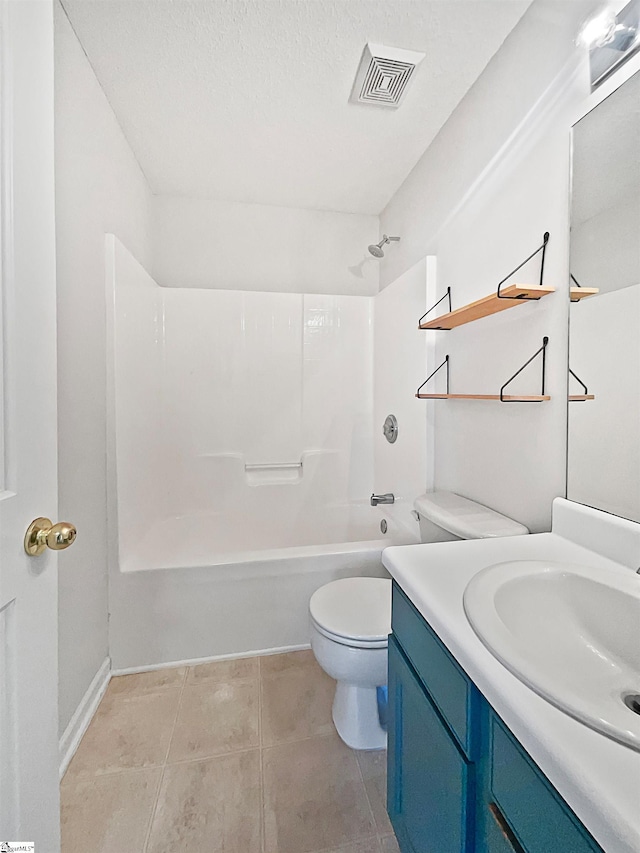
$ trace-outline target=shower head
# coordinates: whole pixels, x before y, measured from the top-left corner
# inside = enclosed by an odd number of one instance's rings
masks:
[[[400,240],[400,237],[386,236],[388,235],[384,234],[382,240],[378,243],[369,245],[368,248],[369,253],[374,257],[378,259],[384,257],[384,252],[382,248],[385,244],[392,242],[396,242]]]

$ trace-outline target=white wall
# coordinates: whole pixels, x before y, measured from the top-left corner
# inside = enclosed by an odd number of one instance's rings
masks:
[[[418,328],[418,320],[426,310],[430,300],[435,301],[435,265],[432,259],[423,259],[377,295],[374,301],[374,490],[378,493],[394,492],[397,503],[409,504],[411,510],[415,498],[433,485],[434,464],[433,455],[433,404],[415,398],[416,390],[433,369],[434,349],[433,340]],[[398,422],[398,439],[391,445],[384,436],[382,426],[388,414],[394,414]],[[400,510],[406,518],[406,506]]]
[[[160,285],[169,287],[211,288],[362,295],[371,295],[378,291],[379,264],[367,251],[368,244],[378,241],[379,220],[376,216],[164,196],[153,198],[154,251],[151,272]]]
[[[58,302],[58,338],[59,516],[76,524],[79,532],[76,543],[66,554],[59,576],[59,657],[60,731],[64,730],[108,652],[107,557],[105,455],[106,403],[105,303],[104,288],[104,232],[116,232],[139,258],[149,264],[150,242],[147,218],[150,191],[59,3],[55,4],[56,188]]]
[[[108,430],[115,428],[115,435],[109,435],[108,440],[117,444],[117,468],[108,487],[116,489],[127,499],[109,506],[111,514],[114,508],[118,523],[109,528],[118,530],[120,551],[131,554],[143,537],[167,511],[168,481],[162,391],[164,315],[161,291],[144,269],[112,234],[106,238],[107,310],[107,360],[113,359],[113,365],[107,364],[109,401],[113,401],[115,412],[108,406]],[[117,388],[118,393],[113,396],[112,389]]]
[[[454,308],[493,292],[500,280],[541,243],[544,230],[551,233],[544,280],[559,291],[539,303],[522,306],[449,332],[424,332],[437,339],[436,363],[451,355],[451,393],[495,393],[541,344],[543,335],[550,336],[547,361],[547,389],[553,400],[536,405],[473,401],[444,401],[436,403],[436,487],[456,491],[517,519],[535,532],[550,529],[552,498],[565,492],[566,450],[566,418],[570,129],[577,107],[589,92],[586,64],[572,42],[590,4],[537,2],[533,4],[380,217],[383,231],[402,235],[402,241],[381,270],[383,284],[429,251],[438,257],[438,297],[451,285]],[[539,363],[530,366],[512,389],[525,393],[539,393]],[[537,282],[538,260],[521,271],[516,279],[528,284]]]
[[[567,383],[568,278],[569,122],[574,93],[570,90],[547,116],[535,115],[528,130],[528,145],[504,160],[482,192],[476,195],[440,233],[438,257],[439,289],[450,285],[456,306],[487,295],[502,277],[541,244],[544,230],[551,232],[545,266],[545,281],[558,291],[538,303],[519,305],[510,310],[452,331],[431,333],[438,337],[436,362],[450,354],[451,393],[495,393],[541,345],[543,336],[548,336],[546,391],[552,398],[550,402],[526,404],[474,401],[447,401],[436,404],[436,485],[475,499],[527,525],[534,532],[550,528],[552,499],[565,492]],[[540,394],[540,361],[532,364],[510,388],[511,393]],[[516,280],[535,283],[539,272],[539,256],[516,276]]]
[[[437,251],[435,241],[444,224],[472,193],[477,182],[490,165],[501,159],[504,151],[523,141],[523,131],[520,127],[556,78],[575,64],[575,36],[579,26],[599,0],[535,0],[453,113],[442,129],[380,215],[382,232],[401,235],[402,240],[381,264],[380,279],[383,288],[430,251]],[[584,79],[588,86],[588,73],[585,68]]]

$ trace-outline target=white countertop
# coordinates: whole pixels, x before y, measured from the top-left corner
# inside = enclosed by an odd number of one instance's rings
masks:
[[[508,560],[555,560],[599,567],[621,565],[554,532],[527,536],[389,547],[381,555],[384,565],[499,715],[594,837],[607,853],[640,853],[640,753],[616,742],[575,720],[540,697],[508,671],[484,646],[467,621],[463,607],[463,591],[472,577],[485,567]]]

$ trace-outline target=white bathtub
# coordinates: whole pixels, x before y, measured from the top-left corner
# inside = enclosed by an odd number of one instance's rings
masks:
[[[315,544],[300,544],[305,528],[296,518],[289,534],[283,529],[247,529],[245,537],[225,537],[225,517],[205,516],[165,520],[145,537],[137,554],[121,555],[119,570],[111,572],[111,648],[113,668],[118,671],[163,665],[179,662],[286,650],[308,646],[308,601],[313,592],[322,585],[338,578],[353,576],[388,576],[381,562],[381,551],[389,545],[418,543],[418,527],[409,505],[397,504],[392,507],[355,507],[337,523],[328,511],[323,518],[316,518]],[[383,518],[389,527],[384,536],[379,529]],[[330,542],[331,537],[350,537],[350,541]],[[228,547],[231,541],[239,542],[235,550]]]
[[[296,560],[323,555],[351,554],[363,551],[378,552],[389,545],[417,542],[418,525],[404,505],[373,507],[360,504],[303,510],[288,519],[267,501],[262,512],[245,513],[241,510],[166,518],[155,523],[128,552],[121,547],[119,557],[120,571],[125,572],[164,569],[181,569],[197,567],[233,567],[232,572],[237,577],[237,564],[268,563]],[[381,523],[384,519],[387,527],[386,534],[381,532]]]

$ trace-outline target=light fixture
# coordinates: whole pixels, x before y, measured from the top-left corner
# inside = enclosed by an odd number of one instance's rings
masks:
[[[576,44],[587,49],[591,49],[594,47],[601,47],[612,42],[615,37],[616,29],[616,13],[609,5],[591,16],[584,22],[580,30],[576,39]]]
[[[612,0],[606,4],[584,22],[576,39],[576,44],[588,50],[592,90],[596,87],[625,62],[640,48],[640,0],[630,0],[624,8],[612,5]]]

